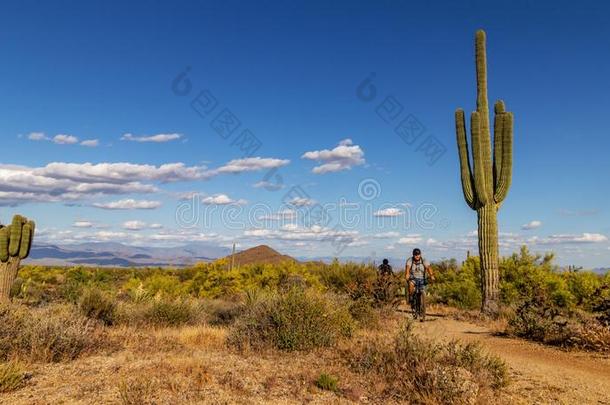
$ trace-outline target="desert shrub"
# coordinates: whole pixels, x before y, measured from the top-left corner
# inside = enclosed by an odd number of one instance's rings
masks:
[[[253,348],[273,347],[283,350],[307,350],[319,347],[333,345],[340,336],[350,336],[354,328],[354,321],[350,314],[347,302],[337,297],[320,293],[313,290],[304,290],[295,288],[285,292],[277,292],[261,298],[255,303],[246,309],[245,313],[238,319],[232,328],[228,340],[229,344],[240,349]]]
[[[315,385],[319,388],[325,390],[336,392],[339,390],[338,385],[338,378],[332,375],[325,373],[321,373],[315,381]]]
[[[211,300],[206,300],[203,305],[203,309],[207,316],[207,322],[212,325],[222,325],[224,326],[232,324],[245,310],[245,306],[241,301],[235,300],[232,301],[220,299],[215,299]]]
[[[591,299],[592,310],[596,317],[601,323],[607,327],[610,327],[610,283],[605,281],[594,293]],[[606,279],[610,280],[610,273],[607,273]]]
[[[504,387],[508,382],[508,369],[503,360],[496,356],[492,356],[485,353],[481,345],[473,342],[464,344],[454,340],[444,346],[443,362],[449,365],[465,368],[475,375],[486,380],[494,390]]]
[[[610,350],[610,329],[592,315],[581,310],[570,310],[560,307],[553,301],[545,301],[541,296],[521,304],[510,319],[506,330],[509,334],[531,340],[553,345],[569,348],[573,347],[587,350],[604,351]]]
[[[379,311],[375,308],[373,306],[374,303],[368,299],[362,298],[357,300],[352,300],[349,304],[349,312],[354,320],[361,326],[368,328],[376,328],[379,324],[380,318]]]
[[[182,300],[153,300],[152,304],[146,314],[149,321],[154,324],[161,325],[174,326],[191,322],[195,317],[193,309],[189,302]]]
[[[431,302],[439,303],[465,309],[475,309],[480,307],[481,303],[481,295],[478,257],[470,257],[459,268],[455,260],[448,260],[433,264],[436,282],[430,284],[429,289]]]
[[[83,315],[89,318],[99,320],[106,325],[111,325],[115,322],[116,306],[115,300],[107,294],[95,288],[87,288],[82,293],[78,306]]]
[[[456,342],[442,343],[424,339],[415,335],[411,323],[407,323],[391,341],[376,337],[369,338],[358,343],[344,352],[351,367],[356,371],[367,375],[373,379],[381,379],[385,384],[384,397],[393,397],[400,401],[407,401],[411,403],[472,403],[480,400],[486,391],[493,391],[508,384],[506,366],[499,358],[485,353],[476,345],[463,345]]]
[[[289,261],[276,264],[256,264],[237,267],[231,270],[227,270],[227,265],[220,261],[212,263],[199,264],[195,267],[196,271],[189,286],[189,290],[194,296],[209,298],[225,298],[237,295],[253,289],[262,289],[275,290],[282,289],[286,290],[293,287],[321,289],[323,288],[315,268],[308,264],[295,263]]]
[[[323,265],[319,267],[319,276],[323,284],[332,291],[349,294],[351,298],[356,299],[363,297],[373,297],[373,285],[377,278],[377,271],[373,266],[369,265],[353,263],[348,263],[342,264],[336,259],[329,265]]]
[[[508,257],[503,258],[500,263],[500,296],[503,303],[510,306],[517,306],[533,298],[542,296],[546,300],[554,300],[554,305],[565,308],[572,306],[575,300],[563,275],[559,273],[553,263],[554,256],[552,254],[536,255],[530,253],[527,247],[523,246],[518,254],[516,253]]]
[[[57,305],[38,310],[30,310],[18,305],[1,305],[0,310],[0,353],[0,360],[8,360],[16,358],[32,361],[49,362],[55,362],[74,359],[83,352],[93,350],[99,347],[101,342],[93,324],[88,320],[70,307]]]
[[[9,362],[7,363],[0,364],[0,393],[4,393],[8,392],[13,391],[19,388],[23,385],[26,375],[21,365],[15,362]]]
[[[159,295],[170,297],[176,297],[185,296],[188,292],[188,284],[181,282],[180,278],[168,272],[169,273],[154,273],[147,277],[143,278],[130,278],[122,287],[123,290],[127,291],[129,295],[135,295],[137,289],[142,289],[152,296]]]
[[[200,322],[203,317],[203,310],[199,302],[191,299],[183,298],[172,298],[157,296],[146,301],[121,303],[117,308],[116,319],[117,323],[125,324],[135,326],[176,326],[186,324],[194,324]]]
[[[567,272],[563,275],[568,290],[574,298],[574,304],[578,307],[585,310],[590,311],[593,309],[596,292],[602,287],[602,278],[600,275],[587,271],[574,271],[572,272]]]

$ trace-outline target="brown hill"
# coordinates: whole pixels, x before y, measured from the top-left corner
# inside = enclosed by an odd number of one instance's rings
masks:
[[[287,261],[291,261],[295,262],[297,260],[287,255],[283,255],[270,247],[266,245],[260,245],[249,249],[235,253],[234,262],[236,267],[237,266],[252,264],[275,264]],[[224,258],[231,264],[232,255],[229,255]]]

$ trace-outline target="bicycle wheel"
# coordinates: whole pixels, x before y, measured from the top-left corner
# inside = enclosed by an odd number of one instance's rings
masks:
[[[423,322],[425,321],[426,313],[426,295],[425,291],[421,290],[419,294],[420,298],[419,299],[419,313],[420,321]]]
[[[420,315],[420,293],[416,290],[413,295],[412,302],[413,317],[416,321]]]

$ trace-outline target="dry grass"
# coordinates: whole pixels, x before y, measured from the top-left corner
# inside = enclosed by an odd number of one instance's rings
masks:
[[[7,362],[9,363],[0,364],[0,393],[4,393],[8,392],[13,391],[19,388],[23,385],[26,378],[26,374],[23,368],[19,363],[13,362]]]
[[[0,359],[5,360],[15,359],[33,362],[54,362],[72,360],[84,353],[96,351],[103,346],[103,338],[101,329],[93,322],[85,318],[72,308],[67,306],[55,305],[42,309],[31,310],[17,305],[2,305],[0,309]]]
[[[461,345],[457,342],[441,343],[416,336],[413,332],[413,324],[408,321],[392,339],[373,335],[349,346],[345,351],[345,355],[353,369],[370,377],[381,389],[383,396],[401,401],[411,401],[417,403],[473,403],[483,400],[488,400],[494,396],[494,391],[507,385],[507,367],[499,358],[484,353],[480,347],[474,344]]]
[[[72,403],[172,404],[193,403],[351,403],[355,402],[384,403],[400,402],[399,398],[388,395],[388,383],[354,368],[345,353],[356,350],[362,342],[377,339],[383,342],[390,341],[401,318],[386,316],[381,319],[380,328],[360,330],[352,340],[343,339],[334,347],[313,348],[306,352],[299,351],[288,354],[269,347],[249,352],[236,352],[226,345],[229,328],[202,324],[172,327],[149,325],[132,326],[120,325],[104,328],[108,345],[114,348],[111,352],[78,357],[75,361],[52,364],[34,364],[32,383],[22,385],[7,398],[10,403],[29,404],[32,398],[44,398],[45,403],[67,402]]]

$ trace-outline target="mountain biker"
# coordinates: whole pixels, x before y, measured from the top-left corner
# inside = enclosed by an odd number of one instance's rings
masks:
[[[389,263],[388,259],[383,259],[382,265],[378,266],[378,275],[381,276],[385,276],[392,275],[393,271],[392,267]]]
[[[412,256],[406,261],[405,272],[405,276],[407,280],[408,298],[409,304],[412,308],[414,305],[414,301],[416,283],[424,292],[428,279],[434,282],[435,278],[429,262],[421,256],[421,251],[418,247],[412,250]]]

